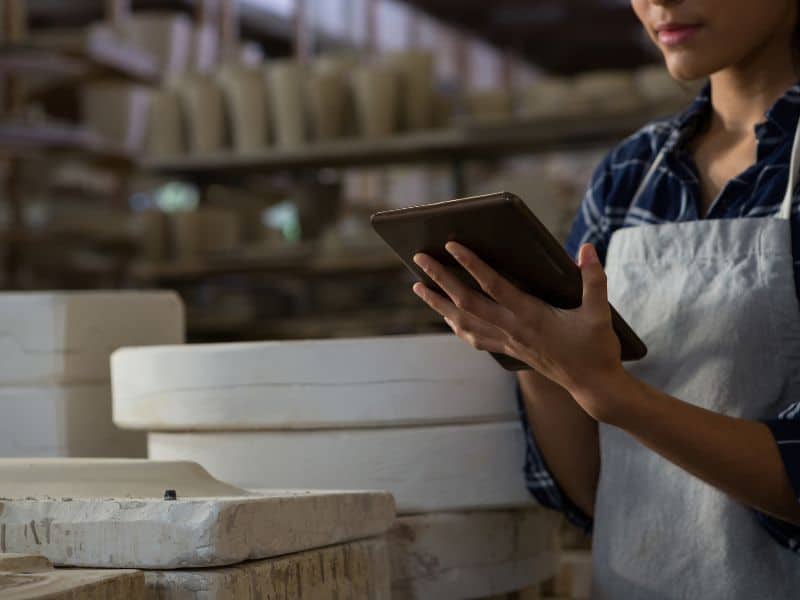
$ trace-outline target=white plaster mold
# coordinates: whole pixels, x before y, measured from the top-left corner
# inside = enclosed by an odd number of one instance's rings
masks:
[[[55,293],[0,293],[0,385],[54,385],[109,381],[109,355],[120,346],[181,343],[184,339],[183,306],[177,295],[171,292],[59,292]]]
[[[221,566],[286,554],[384,534],[394,520],[394,505],[391,496],[383,492],[278,490],[248,492],[215,480],[196,464],[149,461],[95,460],[5,460],[0,460],[0,552],[35,553],[44,555],[58,566],[164,569]],[[167,488],[176,491],[177,500],[163,499]]]
[[[111,390],[108,381],[97,384],[29,387],[17,386],[0,387],[0,457],[41,457],[64,456],[101,457],[146,457],[146,436],[140,432],[119,430],[112,422],[111,407]]]
[[[531,505],[532,501],[523,481],[524,443],[520,424],[516,421],[470,425],[349,430],[238,432],[220,433],[150,433],[148,437],[149,457],[161,460],[188,460],[200,463],[214,476],[247,488],[274,486],[289,488],[344,489],[385,489],[393,494],[400,513],[497,508]]]
[[[169,431],[350,428],[509,420],[516,419],[514,378],[486,354],[471,349],[451,334],[332,340],[196,345],[121,349],[111,357],[115,423],[124,428]]]
[[[388,536],[391,562],[393,599],[425,599],[458,600],[464,598],[487,597],[521,590],[550,578],[557,574],[558,560],[556,535],[560,517],[555,513],[538,508],[524,511],[510,511],[426,514],[398,518]]]

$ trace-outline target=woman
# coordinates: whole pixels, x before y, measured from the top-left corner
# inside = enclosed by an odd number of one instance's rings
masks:
[[[594,522],[593,597],[602,599],[659,598],[788,598],[800,595],[800,558],[791,552],[800,542],[800,420],[800,345],[800,273],[800,215],[794,194],[800,170],[800,136],[796,135],[800,104],[797,0],[633,0],[631,5],[677,80],[711,79],[709,86],[684,115],[647,126],[614,150],[598,169],[574,225],[567,249],[576,254],[584,282],[583,306],[573,311],[557,310],[518,290],[462,245],[448,243],[448,250],[479,282],[492,300],[468,290],[427,255],[415,258],[450,297],[441,296],[417,283],[413,291],[442,315],[458,336],[479,349],[509,354],[533,367],[519,375],[524,421],[529,426],[528,477],[530,490],[547,505],[565,510],[574,521]],[[608,309],[609,299],[649,346],[649,357],[623,368]]]

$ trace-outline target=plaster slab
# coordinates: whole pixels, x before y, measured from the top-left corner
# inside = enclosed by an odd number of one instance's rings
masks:
[[[108,383],[87,385],[22,387],[18,386],[0,387],[0,457],[146,457],[146,438],[143,433],[119,430],[112,422],[111,407],[111,390]]]
[[[373,538],[265,560],[248,562],[230,567],[198,570],[149,571],[145,573],[147,587],[161,600],[258,600],[267,598],[273,600],[390,600],[390,573],[386,541],[382,538]]]
[[[111,359],[115,422],[122,427],[149,430],[236,430],[346,428],[509,420],[516,419],[515,379],[486,354],[469,347],[452,335],[427,335],[335,340],[194,345],[124,349],[116,352]]]
[[[0,385],[24,385],[82,383],[107,381],[110,377],[109,356],[118,347],[182,343],[184,339],[183,305],[177,295],[171,292],[59,292],[55,293],[0,293]]]
[[[59,566],[166,569],[231,565],[250,559],[261,559],[383,534],[395,519],[392,496],[383,492],[276,490],[250,492],[216,481],[197,465],[148,461],[78,460],[0,460],[0,552],[40,553]],[[175,490],[178,500],[163,500],[165,489]]]
[[[554,576],[559,568],[556,536],[560,519],[556,513],[537,508],[523,511],[444,513],[400,517],[388,534],[391,563],[393,600],[435,598],[443,600],[484,597],[521,590]]]
[[[523,480],[524,444],[520,424],[512,422],[451,426],[347,430],[206,433],[151,433],[148,437],[149,457],[161,460],[188,460],[200,463],[214,476],[247,488],[274,486],[289,488],[346,489],[383,489],[393,493],[400,513],[498,508],[531,505],[532,501]]]

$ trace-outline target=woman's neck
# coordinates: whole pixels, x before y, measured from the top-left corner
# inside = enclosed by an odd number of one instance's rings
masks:
[[[712,91],[712,129],[721,129],[730,134],[740,134],[751,135],[755,126],[764,120],[764,115],[770,108],[798,79],[794,61],[790,48],[790,41],[781,36],[780,35],[739,64],[724,69],[711,75]]]

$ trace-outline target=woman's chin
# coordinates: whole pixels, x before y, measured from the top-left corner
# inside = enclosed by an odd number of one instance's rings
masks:
[[[705,61],[693,60],[685,56],[668,57],[666,59],[666,66],[671,76],[676,80],[687,83],[708,78],[713,73],[718,70]]]

